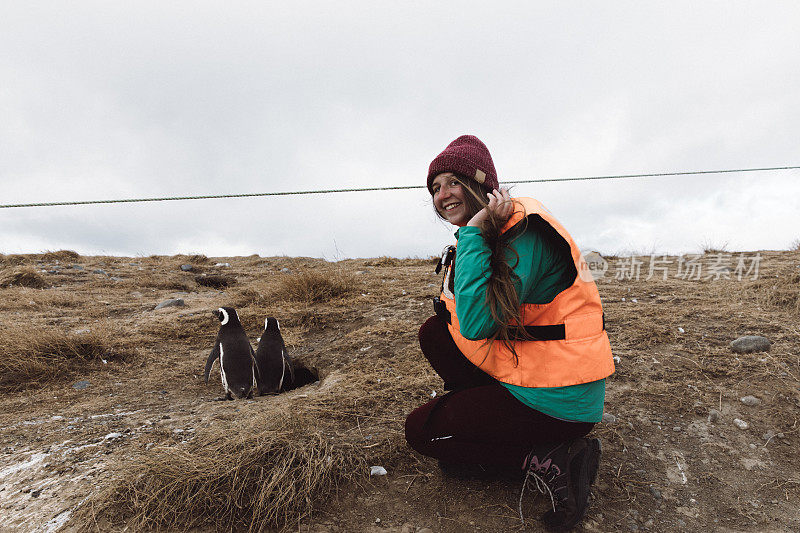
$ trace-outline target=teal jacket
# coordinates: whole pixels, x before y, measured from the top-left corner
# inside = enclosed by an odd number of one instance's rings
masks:
[[[487,306],[486,297],[490,268],[489,261],[490,251],[478,228],[464,225],[455,233],[458,240],[455,269],[454,290],[458,320],[461,334],[470,340],[484,339],[492,335],[498,327]],[[521,303],[542,304],[549,303],[559,293],[573,284],[566,260],[559,257],[554,247],[543,238],[533,227],[530,227],[510,244],[519,257],[509,250],[506,260],[512,267],[518,278],[514,283]],[[521,402],[547,415],[564,420],[587,422],[599,422],[602,418],[605,393],[605,379],[588,383],[563,387],[538,388],[517,386],[501,383]]]

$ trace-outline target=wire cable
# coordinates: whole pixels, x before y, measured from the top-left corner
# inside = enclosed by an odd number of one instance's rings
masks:
[[[427,185],[407,185],[405,186],[393,186],[331,189],[232,194],[143,198],[49,202],[25,203],[0,205],[0,209],[11,208],[38,207],[71,206],[84,205],[170,201],[259,197],[342,193],[350,192],[385,191],[419,189],[425,189]],[[784,166],[776,167],[690,171],[636,174],[597,176],[554,178],[544,178],[521,180],[503,180],[502,184],[512,184],[579,181],[617,179],[714,174],[788,170],[800,169],[800,166]]]

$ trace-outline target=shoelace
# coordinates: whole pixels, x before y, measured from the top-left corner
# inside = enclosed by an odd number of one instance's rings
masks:
[[[556,509],[553,494],[549,486],[541,476],[536,472],[529,468],[524,479],[520,494],[518,505],[518,509],[522,525],[525,526],[525,522],[523,514],[522,505],[524,493],[529,480],[532,476],[535,482],[535,487],[540,493],[549,495],[554,513]]]

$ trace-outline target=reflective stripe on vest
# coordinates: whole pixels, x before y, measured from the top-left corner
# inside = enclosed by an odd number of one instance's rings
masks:
[[[605,378],[615,371],[609,340],[604,328],[604,318],[600,297],[590,271],[572,237],[542,204],[531,198],[515,198],[515,211],[503,229],[503,233],[527,217],[540,217],[555,233],[564,251],[568,247],[577,273],[573,284],[558,294],[549,304],[521,304],[522,326],[545,326],[564,325],[564,339],[550,340],[513,340],[518,359],[516,365],[512,352],[499,340],[489,343],[485,340],[468,340],[460,334],[454,295],[447,289],[448,278],[453,271],[453,265],[447,265],[437,314],[442,317],[449,312],[450,320],[448,328],[460,351],[474,364],[501,382],[528,387],[558,387],[586,383]]]

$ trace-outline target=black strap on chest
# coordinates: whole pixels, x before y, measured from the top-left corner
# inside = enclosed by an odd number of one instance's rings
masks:
[[[509,332],[512,340],[544,341],[565,339],[565,324],[556,324],[554,325],[530,325],[522,327],[511,328]],[[448,324],[452,324],[451,314],[444,302],[439,297],[435,297],[433,300],[435,314],[443,321]],[[605,316],[603,313],[603,330],[605,330]]]

